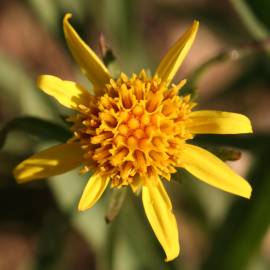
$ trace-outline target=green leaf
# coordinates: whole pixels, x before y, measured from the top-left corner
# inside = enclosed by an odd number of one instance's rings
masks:
[[[265,26],[258,19],[255,15],[251,8],[248,6],[245,0],[230,0],[231,3],[238,14],[243,23],[254,39],[258,40],[263,39],[268,37],[269,36],[269,32]]]
[[[270,147],[270,134],[256,134],[252,135],[198,135],[193,139],[192,143],[197,145],[204,146],[226,146],[235,147],[246,150],[259,151],[266,148],[266,147]]]
[[[270,2],[267,0],[255,0],[257,1],[251,0],[246,0],[247,5],[252,9],[257,18],[259,18],[270,30],[270,20],[269,16]]]
[[[35,136],[40,139],[49,141],[54,140],[61,142],[66,142],[72,135],[70,131],[64,127],[49,121],[43,120],[39,118],[33,117],[19,117],[21,118],[16,118],[7,123],[0,131],[0,150],[3,146],[10,131],[21,131]]]
[[[223,270],[232,269],[243,270],[247,269],[250,260],[257,251],[266,232],[269,227],[270,223],[269,207],[270,203],[270,186],[269,155],[269,151],[265,151],[258,159],[250,175],[249,179],[252,179],[253,193],[250,200],[237,199],[234,204],[233,203],[225,221],[217,231],[214,238],[212,249],[212,251],[207,260],[202,268],[203,270],[218,269]]]

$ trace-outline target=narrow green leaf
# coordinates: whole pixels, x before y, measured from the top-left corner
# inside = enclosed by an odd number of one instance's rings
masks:
[[[34,117],[19,117],[21,118],[16,118],[7,123],[0,131],[0,150],[3,146],[10,131],[21,131],[35,136],[41,139],[49,141],[52,140],[56,140],[60,142],[66,142],[71,136],[71,132],[66,128],[55,123]]]
[[[230,0],[231,3],[234,8],[238,14],[243,23],[247,29],[254,38],[258,40],[269,37],[269,32],[266,27],[262,24],[254,14],[252,10],[247,4],[245,0]]]
[[[270,223],[269,207],[270,203],[270,186],[269,155],[269,151],[265,151],[258,159],[251,173],[249,178],[252,179],[253,192],[251,200],[247,200],[239,199],[233,204],[225,221],[217,231],[214,238],[212,249],[212,251],[207,260],[202,268],[203,270],[218,269],[223,270],[232,269],[243,270],[247,269],[249,263],[252,257],[257,251],[266,232],[269,227]]]
[[[253,135],[198,135],[193,139],[192,143],[197,145],[204,146],[210,146],[208,145],[215,146],[224,146],[235,147],[246,150],[258,151],[267,148],[265,147],[270,147],[270,134],[255,134]]]

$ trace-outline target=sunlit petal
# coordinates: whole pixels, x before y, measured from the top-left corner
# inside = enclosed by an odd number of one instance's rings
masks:
[[[86,45],[86,44],[80,37],[74,29],[69,22],[69,19],[73,16],[70,14],[66,14],[63,21],[64,32],[67,43],[70,50],[74,58],[80,66],[83,72],[88,78],[92,83],[94,85],[94,89],[97,95],[103,94],[103,89],[106,83],[108,83],[111,77],[106,67],[90,47]]]
[[[49,75],[42,75],[38,77],[37,84],[39,88],[49,95],[54,97],[57,101],[66,107],[72,109],[79,111],[79,105],[89,106],[89,101],[91,97],[90,93],[80,85],[74,82],[70,81],[66,81],[62,80],[57,77]]]
[[[252,127],[249,119],[245,116],[241,114],[228,112],[203,110],[201,111],[195,111],[190,114],[190,122],[187,123],[187,127],[190,132],[196,134],[233,134],[248,133],[252,133]]]
[[[147,217],[156,236],[163,248],[166,254],[166,261],[172,260],[178,256],[180,249],[179,244],[178,233],[178,229],[175,217],[172,211],[172,206],[169,198],[162,184],[159,180],[157,185],[143,186],[142,193],[142,198],[145,211]]]
[[[103,193],[107,186],[109,182],[109,178],[107,178],[101,177],[99,173],[97,173],[90,177],[90,178],[84,190],[81,198],[78,207],[80,211],[83,211],[90,208],[96,203]]]
[[[241,196],[246,198],[250,198],[252,189],[249,183],[230,169],[225,163],[209,152],[199,147],[193,145],[185,144],[183,147],[180,160],[182,164],[181,166],[192,174],[199,179],[215,187],[233,194]]]
[[[50,148],[34,155],[20,163],[14,170],[14,175],[18,183],[22,183],[30,181],[35,179],[39,179],[57,175],[62,174],[79,166],[83,160],[83,154],[82,150],[78,144],[61,144]]]
[[[178,40],[170,49],[164,57],[160,63],[156,71],[156,75],[162,79],[162,80],[168,84],[170,83],[179,69],[181,65],[189,51],[192,45],[196,35],[199,26],[199,22],[198,21],[194,21],[192,25]]]

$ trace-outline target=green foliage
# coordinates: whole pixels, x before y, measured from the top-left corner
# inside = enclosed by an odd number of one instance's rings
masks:
[[[216,232],[213,242],[212,252],[207,261],[202,269],[219,269],[223,270],[232,269],[243,270],[247,269],[249,262],[256,253],[261,243],[261,240],[265,234],[269,226],[270,222],[269,208],[270,202],[270,173],[268,167],[268,159],[270,147],[266,151],[262,152],[253,167],[250,173],[249,179],[252,179],[252,183],[254,187],[253,195],[250,201],[237,200],[232,204],[229,212],[224,222]]]
[[[34,117],[19,117],[21,118],[16,118],[8,122],[0,131],[0,150],[4,145],[4,144],[9,132],[14,131],[20,131],[39,138],[40,140],[47,141],[53,141],[66,142],[72,135],[70,131],[66,128],[55,123]]]

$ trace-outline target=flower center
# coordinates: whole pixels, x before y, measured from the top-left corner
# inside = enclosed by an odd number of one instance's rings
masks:
[[[161,176],[169,180],[171,175],[179,165],[178,154],[186,140],[193,138],[186,128],[189,114],[194,105],[190,100],[189,96],[179,97],[178,92],[183,85],[183,81],[169,88],[156,77],[149,77],[142,70],[139,75],[134,75],[130,78],[123,74],[116,80],[112,80],[106,85],[103,97],[94,97],[88,108],[82,107],[82,113],[75,117],[73,128],[75,140],[79,140],[86,152],[85,157],[85,171],[94,166],[105,177],[110,177],[114,186],[130,185],[135,188],[149,181],[156,181],[157,177]]]

